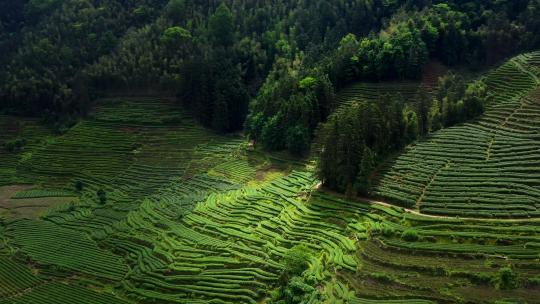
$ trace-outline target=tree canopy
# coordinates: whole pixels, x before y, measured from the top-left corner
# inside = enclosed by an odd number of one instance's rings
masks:
[[[325,121],[335,106],[334,93],[351,82],[420,78],[426,63],[431,59],[437,59],[450,66],[480,67],[497,62],[517,52],[539,46],[538,0],[502,1],[460,1],[366,0],[259,2],[212,1],[203,3],[186,0],[30,1],[1,1],[0,6],[0,64],[0,110],[22,114],[48,117],[47,122],[75,119],[87,111],[93,98],[114,91],[162,91],[177,95],[180,102],[192,109],[202,123],[223,132],[234,131],[245,127],[248,135],[268,149],[287,149],[296,154],[305,154],[319,122]],[[475,97],[462,100],[474,108]]]

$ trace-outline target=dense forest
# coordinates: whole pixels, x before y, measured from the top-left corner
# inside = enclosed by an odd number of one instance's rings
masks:
[[[1,1],[0,6],[0,65],[0,110],[7,112],[40,117],[60,130],[86,115],[94,99],[103,95],[119,93],[176,95],[179,102],[191,109],[203,124],[220,132],[231,132],[245,128],[245,134],[267,150],[287,150],[296,155],[303,155],[308,151],[319,123],[325,122],[337,106],[334,94],[352,82],[419,79],[429,60],[437,60],[450,67],[466,66],[475,70],[492,65],[520,51],[533,49],[539,45],[540,5],[539,0],[499,1],[346,0],[338,1],[203,1],[177,0],[31,1]],[[481,80],[469,83],[452,73],[442,79],[435,98],[425,95],[419,103],[411,105],[392,96],[376,104],[365,103],[332,115],[321,131],[322,152],[318,171],[329,186],[343,191],[352,189],[380,159],[410,142],[435,130],[473,118],[480,114],[489,97]],[[345,150],[340,148],[340,138],[356,138],[354,145]]]

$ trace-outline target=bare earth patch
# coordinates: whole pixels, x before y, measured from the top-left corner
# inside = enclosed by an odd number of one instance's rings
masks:
[[[78,200],[76,197],[52,197],[28,199],[11,199],[12,196],[19,191],[31,189],[32,185],[16,185],[12,186],[8,186],[0,187],[0,217],[20,219],[18,218],[28,218],[30,219],[37,218],[43,214],[47,209],[53,206],[67,203]]]
[[[264,182],[278,178],[284,176],[284,172],[283,171],[276,168],[271,167],[269,168],[261,169],[257,170],[256,174],[255,175],[254,180],[258,182]]]

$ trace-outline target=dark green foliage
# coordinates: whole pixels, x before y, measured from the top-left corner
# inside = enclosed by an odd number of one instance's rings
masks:
[[[285,145],[285,141],[283,135],[285,129],[282,123],[282,116],[274,116],[267,121],[264,125],[261,131],[261,139],[266,149],[271,150],[282,149]]]
[[[418,124],[418,132],[420,136],[426,136],[430,131],[431,126],[431,122],[430,109],[433,103],[431,95],[428,93],[428,89],[421,85],[418,92],[418,104],[416,108]]]
[[[417,231],[412,229],[410,229],[403,231],[403,233],[401,234],[401,238],[406,241],[411,242],[417,241],[419,238]]]
[[[25,9],[29,4],[29,0],[25,0],[21,1],[0,1],[0,13],[1,27],[3,30],[3,32],[9,33],[13,33],[18,31],[24,24],[26,18],[25,13]]]
[[[396,280],[395,279],[393,276],[392,276],[384,272],[375,272],[370,275],[376,280],[383,283],[390,283]]]
[[[18,152],[22,150],[27,143],[26,139],[22,138],[18,138],[4,142],[4,148],[9,152]]]
[[[393,228],[388,225],[385,225],[382,229],[382,235],[386,237],[390,237],[394,235],[396,232]]]
[[[211,40],[217,45],[224,46],[230,46],[234,41],[234,27],[233,16],[230,10],[224,2],[222,2],[213,15],[210,17],[208,25],[209,27],[209,32]]]
[[[309,263],[311,258],[310,249],[304,244],[300,244],[302,245],[297,245],[288,250],[286,254],[284,255],[283,260],[284,269],[283,274],[284,279],[287,280],[292,277],[300,275],[309,267]]]
[[[475,118],[483,113],[486,104],[490,101],[491,97],[488,93],[486,85],[481,81],[477,81],[467,85],[461,77],[452,73],[450,73],[439,79],[439,88],[430,114],[431,130],[437,130],[444,126],[446,127]]]
[[[314,287],[316,282],[312,276],[306,275],[306,270],[308,269],[311,258],[311,251],[304,243],[293,247],[287,251],[283,258],[284,269],[281,277],[282,283],[279,289],[272,293],[272,298],[270,303],[277,304],[298,304],[316,300],[321,298],[320,294]]]
[[[172,21],[174,24],[178,24],[185,18],[186,14],[187,7],[186,2],[185,0],[170,0],[165,9],[165,13],[168,19]]]
[[[43,15],[50,12],[51,11],[61,4],[62,0],[30,0],[27,5],[25,9],[25,13],[28,19],[31,20],[35,18],[38,18]]]
[[[463,99],[463,117],[467,120],[477,117],[483,113],[486,105],[490,102],[491,97],[488,93],[486,85],[482,81],[477,81],[467,86],[467,90]]]
[[[416,140],[419,134],[419,124],[418,117],[416,111],[412,110],[413,109],[406,108],[404,111],[405,134],[405,139],[409,142]]]
[[[390,27],[389,30],[379,37],[373,38],[366,38],[360,41],[358,48],[352,60],[358,72],[355,78],[379,80],[396,78],[403,79],[417,79],[421,76],[423,65],[427,62],[428,56],[428,51],[425,42],[422,40],[420,31],[411,23],[400,22]]]
[[[521,44],[506,37],[524,37],[510,34],[517,31],[524,35],[524,27],[517,26],[516,16],[523,13],[527,6],[521,5],[512,6],[472,3],[440,3],[432,5],[426,2],[406,4],[405,9],[394,14],[386,26],[377,35],[373,34],[359,38],[354,31],[335,40],[332,50],[322,53],[322,59],[311,58],[312,53],[292,55],[306,42],[301,38],[291,42],[280,37],[276,44],[276,50],[279,57],[275,60],[273,69],[254,101],[246,125],[249,136],[261,142],[267,149],[285,149],[287,145],[274,139],[286,136],[288,129],[297,128],[297,123],[288,124],[287,117],[298,117],[298,112],[288,113],[284,106],[292,103],[290,99],[316,87],[319,93],[324,90],[328,92],[336,90],[353,81],[362,80],[374,81],[394,79],[420,79],[423,68],[430,58],[436,58],[449,65],[467,64],[478,66],[498,60],[530,45],[521,39]],[[482,110],[483,96],[472,94],[470,99],[458,99],[447,103],[441,100],[438,106],[432,106],[431,100],[423,94],[419,107],[408,112],[405,118],[407,142],[428,134],[430,130],[434,130],[476,117]],[[311,117],[311,121],[303,123],[311,137],[317,122],[324,121],[333,109],[333,101],[329,94],[315,94],[312,106],[303,108],[302,115]],[[271,115],[279,117],[283,127],[266,129],[278,132],[275,136],[262,136],[260,113],[269,120]],[[365,14],[362,21],[369,21],[369,9],[364,7],[358,10]],[[492,32],[486,30],[492,22],[499,24]],[[494,15],[493,10],[512,13]],[[326,81],[324,86],[316,84],[321,81],[321,75]],[[501,47],[487,48],[491,42]],[[471,12],[471,5],[477,10]],[[504,50],[494,54],[494,50]]]
[[[498,289],[505,290],[514,289],[518,287],[518,280],[517,276],[512,269],[512,268],[507,266],[500,269],[496,280],[495,284]]]
[[[188,40],[192,38],[190,32],[185,29],[181,27],[175,26],[176,27],[171,27],[167,29],[166,29],[161,38],[162,42],[168,47],[177,49],[176,48],[180,47],[181,43]]]
[[[2,86],[0,97],[2,106],[21,113],[39,116],[48,116],[52,121],[82,114],[87,109],[86,105],[81,105],[77,92],[75,79],[83,67],[113,50],[120,36],[124,34],[130,26],[136,25],[135,9],[141,1],[134,0],[126,1],[106,1],[94,4],[88,1],[73,1],[69,2],[49,0],[50,1],[29,1],[25,9],[27,23],[24,31],[12,33],[16,42],[20,41],[16,51],[6,60],[10,61],[1,72]],[[151,15],[157,13],[154,9],[146,11]],[[161,1],[157,1],[154,8],[159,9]],[[6,39],[11,39],[9,35]]]
[[[321,297],[317,290],[303,277],[295,276],[290,279],[287,285],[284,286],[279,290],[270,303],[277,304],[296,304],[307,303],[311,300],[321,299]]]
[[[365,80],[420,79],[425,63],[431,58],[438,59],[449,65],[467,65],[478,67],[496,62],[519,51],[539,47],[538,0],[504,1],[326,1],[246,2],[222,1],[198,2],[179,0],[41,1],[0,2],[0,65],[0,107],[13,112],[46,117],[50,123],[72,121],[87,113],[96,94],[117,91],[176,94],[183,103],[191,108],[203,124],[222,132],[235,131],[245,126],[248,135],[268,149],[288,149],[295,154],[305,153],[318,123],[325,121],[335,107],[333,93],[352,81]],[[447,104],[440,98],[438,106],[424,106],[416,111],[418,128],[416,132],[414,113],[407,116],[407,138],[412,141],[416,134],[426,135],[429,131],[474,117],[482,111],[482,94],[477,91]]]
[[[322,147],[319,157],[318,166],[318,174],[327,187],[341,191],[351,195],[368,193],[370,182],[370,176],[378,161],[392,152],[400,148],[409,141],[409,136],[416,138],[417,134],[417,126],[413,118],[415,113],[404,109],[401,101],[386,96],[385,100],[374,102],[359,102],[345,108],[330,117],[322,127],[319,135]]]
[[[288,129],[286,135],[286,146],[288,150],[292,153],[296,155],[302,155],[308,148],[310,143],[310,139],[309,132],[306,127],[300,125],[295,127]]]
[[[235,38],[235,25],[232,13],[225,3],[223,2],[209,19],[208,24],[208,43],[200,39],[195,45],[195,50],[190,59],[183,62],[180,72],[183,76],[178,89],[178,95],[186,105],[194,110],[199,120],[204,124],[220,132],[236,131],[242,128],[248,108],[249,96],[247,85],[251,80],[246,80],[244,76],[245,72],[242,68],[240,60],[241,50]]]
[[[97,191],[96,194],[100,204],[105,205],[107,201],[107,194],[105,190],[101,189]]]
[[[289,65],[288,60],[283,60],[280,66],[275,66],[266,82],[251,105],[251,110],[245,125],[247,133],[251,138],[261,142],[264,147],[270,150],[279,150],[287,148],[293,154],[300,155],[306,152],[315,129],[318,124],[330,111],[333,107],[334,99],[334,88],[327,75],[313,70],[311,74],[317,76],[308,76],[292,75],[288,73]]]
[[[1,3],[0,46],[3,55],[0,63],[6,63],[0,74],[2,87],[0,91],[1,107],[16,112],[46,117],[52,122],[85,115],[96,92],[110,91],[151,92],[176,92],[185,104],[192,107],[206,126],[216,126],[223,131],[236,130],[242,126],[247,112],[247,100],[256,93],[274,64],[281,58],[292,62],[303,57],[306,62],[316,62],[321,54],[329,50],[349,31],[364,35],[378,26],[383,18],[391,15],[403,1],[388,3],[339,2],[335,3],[291,1],[277,4],[265,2],[251,3],[235,3],[228,1],[201,3],[181,0],[157,1],[138,0],[84,1],[66,2],[51,0],[47,1],[21,1]],[[221,95],[226,100],[228,117],[221,122],[214,118],[214,102]],[[217,87],[218,80],[226,81],[224,85],[234,87],[234,98],[230,101],[231,92],[222,95]],[[310,136],[317,122],[303,123]],[[217,108],[225,108],[221,100]],[[321,103],[321,108],[328,105]]]
[[[231,51],[223,50],[221,51],[215,51],[213,55],[216,58],[206,67],[203,62],[199,67],[195,64],[185,71],[188,73],[194,71],[189,77],[183,81],[181,89],[181,95],[186,105],[194,109],[197,116],[202,123],[215,129],[222,132],[236,131],[242,127],[247,111],[249,98],[247,90],[241,76],[241,70],[226,58]],[[203,91],[199,90],[202,87],[207,88]]]
[[[367,195],[370,188],[371,184],[370,176],[374,168],[376,163],[375,164],[376,159],[374,154],[369,147],[365,146],[362,154],[358,172],[356,178],[355,182],[354,187],[359,194],[363,195]]]
[[[75,186],[76,191],[80,192],[82,191],[84,187],[84,183],[80,180],[76,180],[78,181],[75,181],[74,188]]]

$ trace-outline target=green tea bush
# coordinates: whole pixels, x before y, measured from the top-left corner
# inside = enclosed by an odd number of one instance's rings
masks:
[[[401,238],[406,241],[413,242],[418,240],[419,238],[417,231],[412,229],[410,229],[403,231],[403,233],[401,234]]]
[[[310,251],[308,247],[304,244],[300,244],[302,245],[297,245],[288,250],[283,259],[284,267],[284,275],[285,279],[291,278],[298,275],[302,274],[309,266],[309,262],[311,258]]]
[[[106,204],[107,199],[107,195],[105,191],[102,189],[101,189],[96,192],[100,204],[104,205],[105,204]]]
[[[382,232],[383,236],[388,237],[389,237],[393,236],[396,232],[393,228],[387,225],[384,225],[382,228]]]
[[[316,292],[315,288],[307,283],[302,277],[296,276],[291,279],[289,283],[284,289],[282,294],[284,299],[276,303],[288,303],[292,304],[297,303],[304,303],[306,299],[309,299],[312,293]]]
[[[84,187],[84,183],[80,180],[77,180],[74,185],[74,186],[76,190],[76,191],[80,192],[82,191]]]
[[[518,279],[517,274],[515,274],[511,267],[506,266],[500,269],[497,277],[495,283],[496,288],[502,290],[507,290],[514,289],[518,287]]]
[[[381,272],[375,272],[371,274],[371,275],[374,279],[380,282],[386,283],[390,283],[394,280],[393,279],[389,274]]]

